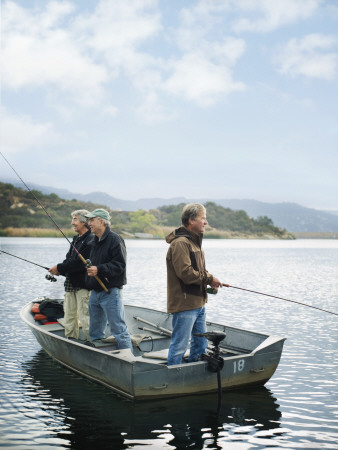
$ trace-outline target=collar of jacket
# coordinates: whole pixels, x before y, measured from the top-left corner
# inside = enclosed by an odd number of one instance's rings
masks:
[[[187,228],[183,226],[175,230],[175,236],[178,237],[185,237],[191,240],[200,247],[202,246],[203,234],[204,233],[197,234],[187,229]]]
[[[78,235],[73,236],[73,240],[75,240],[75,239],[79,241],[81,241],[85,239],[85,238],[91,234],[91,230],[89,228],[84,234],[80,236]]]
[[[96,235],[95,238],[95,242],[100,242],[104,241],[107,236],[108,235],[110,231],[110,227],[108,226],[106,226],[106,228],[104,232],[100,238],[99,239]]]

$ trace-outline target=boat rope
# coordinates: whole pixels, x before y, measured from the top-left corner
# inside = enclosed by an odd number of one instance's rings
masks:
[[[337,313],[320,308],[297,301],[284,298],[273,295],[268,294],[256,291],[243,288],[234,286],[227,284],[223,283],[222,285],[226,287],[245,291],[255,293],[261,295],[270,297],[290,302],[302,305],[311,308],[324,312],[334,315],[338,315],[338,313]]]
[[[51,216],[40,200],[38,199],[34,193],[27,185],[11,164],[9,162],[0,150],[0,153],[3,158],[9,166],[21,181],[28,191],[47,215],[59,231],[72,247],[78,256],[85,265],[86,267],[90,267],[91,264],[89,260],[86,260],[76,248],[74,244],[70,241],[60,227],[56,222]],[[105,291],[105,292],[109,292],[107,288],[98,276],[96,274],[95,278],[101,286]]]

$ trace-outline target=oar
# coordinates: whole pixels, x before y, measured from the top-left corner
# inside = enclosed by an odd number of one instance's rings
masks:
[[[138,321],[142,322],[155,328],[159,330],[163,333],[168,336],[171,336],[173,332],[165,328],[159,326],[140,317],[134,316],[134,319]]]
[[[151,329],[147,327],[138,327],[138,329],[156,334],[163,336],[171,336],[166,333],[161,331],[160,331],[156,329]]]

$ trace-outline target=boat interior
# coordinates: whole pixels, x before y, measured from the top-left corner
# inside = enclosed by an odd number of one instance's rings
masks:
[[[125,318],[133,345],[133,354],[136,359],[151,363],[162,364],[166,364],[171,336],[171,315],[164,312],[129,305],[125,305]],[[224,333],[225,337],[219,344],[220,356],[224,358],[249,354],[269,336],[257,333],[208,322],[207,327],[208,332],[213,331]],[[110,335],[110,331],[107,325],[104,339],[93,342],[88,342],[80,324],[79,339],[70,339],[75,342],[93,347],[105,352],[113,354],[120,352],[117,348],[115,338]],[[39,326],[43,327],[45,331],[56,335],[65,338],[63,318],[60,318],[52,322],[46,322],[34,319],[34,313],[29,310],[29,320]],[[208,341],[208,351],[215,350],[212,342]],[[185,360],[189,356],[188,351],[185,355]]]

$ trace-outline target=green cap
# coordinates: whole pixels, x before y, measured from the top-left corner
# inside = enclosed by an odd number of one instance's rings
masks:
[[[91,218],[98,217],[102,219],[108,220],[108,221],[110,220],[110,216],[108,212],[106,210],[102,209],[99,208],[94,210],[90,213],[85,215],[85,217],[89,219]]]

